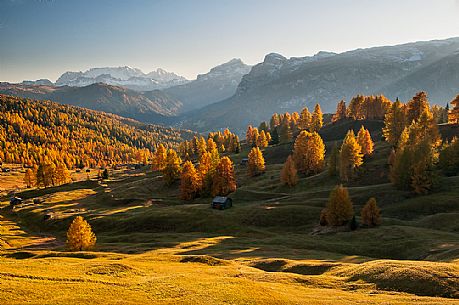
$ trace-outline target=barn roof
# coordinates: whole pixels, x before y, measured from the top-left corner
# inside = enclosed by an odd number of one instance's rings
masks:
[[[217,197],[214,197],[213,202],[220,203],[225,203],[227,201],[228,197],[219,196],[215,196]]]

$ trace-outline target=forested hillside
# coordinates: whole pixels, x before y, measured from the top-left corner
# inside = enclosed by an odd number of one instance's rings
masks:
[[[92,167],[131,162],[146,162],[149,158],[157,143],[162,143],[173,148],[180,142],[192,136],[192,132],[152,125],[148,125],[114,115],[72,106],[59,104],[49,101],[39,101],[4,95],[0,95],[0,161],[7,163],[14,163],[32,166],[43,162],[64,163],[69,169],[78,166],[88,166]]]

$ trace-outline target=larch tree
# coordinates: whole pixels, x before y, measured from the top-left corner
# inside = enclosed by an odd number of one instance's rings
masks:
[[[459,95],[457,95],[450,103],[452,108],[447,110],[448,114],[447,115],[449,124],[459,124]]]
[[[361,147],[363,155],[366,156],[372,155],[374,148],[374,144],[371,137],[369,130],[365,129],[363,125],[362,125],[357,135],[357,141],[358,143]]]
[[[371,197],[364,206],[361,211],[361,215],[362,223],[368,226],[369,227],[373,227],[381,224],[381,214],[380,210],[377,205],[376,199],[373,197]]]
[[[337,143],[335,142],[332,149],[329,160],[328,165],[328,173],[330,177],[334,177],[337,176],[338,172],[339,156],[339,151]]]
[[[220,161],[216,169],[213,181],[212,192],[212,196],[225,196],[232,192],[236,191],[236,183],[234,171],[233,163],[230,158],[224,156]]]
[[[91,228],[88,222],[81,216],[77,216],[73,221],[69,227],[67,234],[67,247],[72,251],[82,251],[91,249],[96,243],[96,237]]]
[[[153,167],[152,165],[153,170],[161,171],[164,170],[166,163],[167,151],[165,147],[161,142],[156,148],[156,149],[153,156],[153,161],[152,159]]]
[[[33,171],[31,170],[33,169],[28,168],[25,173],[24,178],[24,183],[25,183],[27,188],[29,188],[35,185],[35,176]]]
[[[309,129],[313,132],[317,132],[322,128],[323,124],[323,116],[320,105],[318,104],[316,104],[314,110],[312,114],[311,123],[311,129]]]
[[[388,111],[385,115],[384,120],[383,134],[387,142],[388,142],[394,146],[398,146],[399,139],[405,127],[406,121],[405,114],[405,110],[401,102],[397,99],[391,106]]]
[[[304,107],[302,111],[301,112],[300,117],[298,121],[298,128],[301,130],[310,130],[311,126],[312,116],[307,107]]]
[[[71,178],[69,172],[65,163],[59,163],[57,166],[55,171],[56,181],[57,184],[65,184],[70,182],[71,180]]]
[[[340,158],[339,156],[340,164],[340,178],[344,181],[348,181],[354,175],[355,169],[362,165],[363,161],[363,156],[361,147],[358,143],[355,137],[353,130],[349,130],[344,140],[340,150]]]
[[[166,183],[166,185],[172,185],[176,179],[177,180],[180,176],[181,170],[181,160],[179,156],[177,154],[175,150],[171,149],[169,149],[167,153],[166,162],[166,164],[162,172],[163,173],[163,177]]]
[[[246,132],[246,142],[248,146],[251,146],[253,142],[253,127],[252,125],[248,125]]]
[[[337,108],[335,113],[332,118],[332,121],[333,123],[343,119],[346,118],[346,104],[344,100],[342,100],[337,104]]]
[[[266,134],[264,130],[262,130],[259,135],[257,141],[257,146],[263,148],[267,147],[268,145],[268,140]]]
[[[265,163],[263,155],[261,151],[258,147],[254,147],[250,152],[248,155],[248,172],[249,176],[255,176],[260,174],[264,172],[265,170]]]
[[[201,188],[201,180],[194,166],[191,161],[186,161],[183,165],[180,182],[180,198],[184,200],[191,200],[195,198],[198,194]],[[208,153],[204,152],[203,155]]]
[[[289,156],[284,164],[280,174],[280,179],[283,184],[288,186],[291,187],[295,186],[298,182],[298,177],[297,172],[294,161],[292,155],[289,155]]]
[[[407,113],[407,123],[410,124],[414,121],[419,119],[421,115],[424,111],[429,111],[430,113],[430,108],[429,103],[427,97],[427,93],[423,91],[421,91],[416,94],[407,104],[406,115]]]
[[[340,226],[345,224],[351,220],[354,215],[353,205],[348,192],[347,188],[343,187],[342,185],[338,185],[331,191],[329,199],[327,204],[326,211],[326,216],[327,224],[333,226]]]
[[[317,132],[310,132],[302,130],[294,142],[293,156],[298,172],[306,175],[319,173],[323,168],[324,164],[325,152],[325,146],[321,137]]]

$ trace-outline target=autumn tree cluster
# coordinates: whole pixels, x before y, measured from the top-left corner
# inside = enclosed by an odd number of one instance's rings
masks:
[[[165,143],[171,147],[176,147],[183,137],[189,137],[192,133],[153,125],[146,125],[114,115],[46,101],[37,101],[4,95],[0,95],[0,162],[22,164],[30,167],[49,162],[57,166],[63,164],[70,169],[77,167],[104,167],[116,164],[131,163],[148,163],[155,146],[159,143]]]
[[[239,153],[241,149],[240,141],[238,136],[230,131],[229,129],[225,129],[222,134],[220,131],[216,132],[212,132],[207,135],[207,138],[200,136],[195,136],[189,141],[184,141],[179,144],[178,151],[183,158],[187,159],[200,157],[204,152],[211,151],[215,146],[219,153]]]

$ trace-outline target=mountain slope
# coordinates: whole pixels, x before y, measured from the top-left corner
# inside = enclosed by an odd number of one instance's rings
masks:
[[[183,103],[183,108],[180,112],[184,112],[202,107],[225,99],[233,95],[243,76],[249,72],[251,67],[245,64],[239,59],[232,59],[231,61],[215,67],[211,69],[208,73],[197,76],[197,79],[185,84],[168,88],[164,90],[168,94],[177,98]]]
[[[121,87],[109,85],[101,83],[97,83],[83,87],[72,87],[64,86],[60,87],[42,86],[30,86],[11,84],[0,84],[0,93],[43,100],[44,99],[52,100],[57,102],[115,114],[149,123],[160,123],[167,122],[178,110],[182,106],[179,101],[158,90],[142,93]]]
[[[443,104],[453,98],[459,89],[455,81],[459,72],[459,65],[451,64],[459,47],[459,37],[446,40],[411,43],[402,45],[355,50],[339,54],[322,52],[310,57],[288,59],[278,54],[272,53],[267,55],[262,63],[255,65],[248,74],[243,77],[234,95],[226,100],[208,106],[184,116],[183,126],[204,131],[214,128],[230,127],[234,129],[244,129],[246,124],[268,119],[273,112],[298,111],[305,106],[312,108],[315,103],[320,103],[324,112],[333,112],[338,101],[342,99],[349,100],[357,94],[383,94],[392,99],[402,94],[406,98],[413,96],[421,87],[418,80],[422,79],[429,85],[422,88],[435,98],[434,102]]]

